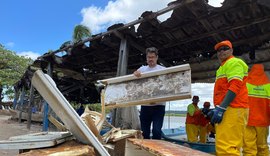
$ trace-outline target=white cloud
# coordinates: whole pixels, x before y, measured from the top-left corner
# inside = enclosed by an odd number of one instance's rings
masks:
[[[81,12],[83,19],[81,23],[82,24],[89,27],[93,33],[91,34],[95,34],[106,31],[106,28],[114,24],[119,23],[127,23],[135,20],[139,18],[143,12],[147,11],[151,11],[155,12],[162,9],[166,7],[168,3],[169,3],[175,0],[164,0],[160,1],[152,0],[117,0],[113,1],[109,1],[105,7],[98,7],[93,5],[82,9]],[[225,0],[209,0],[209,4],[218,7],[222,6],[221,5],[221,3]],[[168,13],[158,16],[158,19],[162,21],[166,20],[171,15],[172,11],[168,12]]]
[[[221,7],[221,3],[225,0],[209,0],[208,4],[213,6],[216,7]]]
[[[37,53],[30,51],[25,51],[23,52],[16,52],[17,55],[22,56],[28,57],[34,60],[36,60],[38,56],[39,58],[40,54],[38,53]]]
[[[160,1],[152,0],[118,0],[114,1],[109,1],[107,5],[103,8],[94,6],[91,6],[87,8],[83,8],[81,11],[83,18],[82,24],[87,26],[91,29],[93,34],[99,33],[103,31],[106,31],[106,28],[111,25],[118,23],[126,23],[130,22],[139,18],[144,11],[153,11],[153,12],[157,11],[166,7],[169,2],[174,1],[172,0],[164,0]],[[161,18],[161,20],[164,19],[168,18],[171,14],[167,14],[167,16]]]
[[[16,45],[15,44],[14,42],[9,42],[5,44],[5,47],[12,48]]]

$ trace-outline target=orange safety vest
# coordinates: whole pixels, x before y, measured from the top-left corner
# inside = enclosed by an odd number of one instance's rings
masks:
[[[264,68],[262,64],[254,64],[249,73],[248,79],[247,80],[247,84],[249,100],[249,114],[248,125],[251,126],[263,126],[261,127],[269,126],[270,122],[270,83],[269,79],[265,73]]]
[[[220,105],[223,100],[224,99],[226,94],[229,89],[235,93],[236,95],[235,99],[231,102],[230,106],[233,107],[244,108],[248,108],[248,93],[246,85],[246,81],[248,72],[248,67],[245,62],[240,59],[234,57],[234,56],[230,56],[226,61],[225,60],[219,68],[216,73],[216,79],[214,89],[214,95],[213,99],[214,101],[214,105]],[[231,86],[230,83],[231,80],[235,80],[240,82],[240,87]]]
[[[193,104],[191,104],[187,107],[194,107],[195,110],[193,116],[190,115],[188,111],[187,112],[186,120],[186,124],[192,124],[199,125],[199,118],[201,114],[201,112],[198,106]]]
[[[206,118],[202,113],[199,118],[199,125],[204,127],[205,126],[209,124],[210,120],[211,119]]]

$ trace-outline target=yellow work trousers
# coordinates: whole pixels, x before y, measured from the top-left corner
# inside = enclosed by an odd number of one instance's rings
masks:
[[[207,128],[207,132],[210,133],[210,132],[213,133],[217,133],[215,132],[215,128],[212,124],[208,124]]]
[[[189,142],[198,142],[199,130],[199,126],[194,124],[186,124],[186,128],[187,138]]]
[[[240,156],[240,150],[243,145],[243,142],[246,125],[247,123],[248,109],[244,108],[236,108],[228,107],[224,115],[221,123],[215,125],[216,131],[216,155],[219,156]]]
[[[199,126],[199,138],[200,138],[199,142],[202,143],[206,143],[208,134],[208,130],[207,129],[208,125],[204,126]]]
[[[268,126],[267,127],[263,127],[247,126],[246,129],[244,138],[243,155],[246,156],[268,156],[269,154],[269,149],[267,141],[267,139],[269,131]]]

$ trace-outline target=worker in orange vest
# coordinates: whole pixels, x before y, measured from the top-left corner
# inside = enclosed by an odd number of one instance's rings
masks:
[[[246,85],[247,76],[248,72],[248,67],[244,61],[233,56],[233,47],[231,41],[226,40],[216,44],[214,48],[217,52],[217,56],[221,64],[219,68],[216,73],[216,79],[214,87],[214,95],[213,97],[215,108],[207,114],[211,116],[211,123],[215,124],[216,136],[216,156],[240,156],[241,152],[240,150],[243,145],[244,134],[247,122],[248,110],[248,93]]]
[[[198,96],[193,96],[192,101],[192,103],[188,105],[187,109],[186,124],[186,128],[187,138],[189,142],[198,142],[199,130],[199,118],[201,114],[201,111],[198,106],[199,98]]]
[[[202,112],[199,118],[199,138],[200,138],[199,142],[202,143],[206,143],[208,134],[209,132],[208,133],[208,128],[210,121],[210,117],[209,119],[207,115],[210,110],[210,102],[204,102],[203,107],[201,111]]]
[[[244,138],[243,155],[247,155],[268,156],[269,154],[269,149],[267,139],[269,131],[268,127],[270,123],[270,114],[269,110],[270,106],[270,81],[264,71],[264,66],[261,64],[254,64],[249,73],[247,83],[249,102],[249,112],[248,125],[247,125]]]

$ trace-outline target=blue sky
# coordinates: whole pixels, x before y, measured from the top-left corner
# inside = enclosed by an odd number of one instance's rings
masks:
[[[19,1],[11,0],[2,0],[0,3],[0,17],[1,21],[0,38],[0,43],[4,45],[8,49],[18,52],[31,52],[35,53],[42,54],[50,50],[55,50],[59,48],[62,43],[71,39],[73,29],[76,25],[81,23],[82,19],[81,11],[83,7],[88,7],[92,5],[101,6],[105,6],[107,2],[106,0],[71,0],[67,1],[61,0],[48,0],[44,1],[30,0]]]

